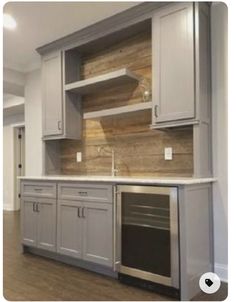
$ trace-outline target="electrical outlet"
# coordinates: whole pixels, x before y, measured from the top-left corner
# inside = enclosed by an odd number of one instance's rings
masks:
[[[164,156],[165,160],[172,160],[173,159],[172,152],[172,147],[166,147],[164,150]]]
[[[82,160],[82,153],[81,152],[77,152],[76,155],[76,160],[77,162],[81,162]]]

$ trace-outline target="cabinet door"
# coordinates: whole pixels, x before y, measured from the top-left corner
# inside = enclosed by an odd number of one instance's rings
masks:
[[[113,241],[112,230],[113,230],[112,223],[112,204],[98,203],[88,202],[84,202],[83,215],[84,219],[83,232],[83,259],[89,261],[100,264],[112,267],[112,250]]]
[[[62,52],[56,52],[43,57],[42,64],[42,68],[43,74],[42,72],[43,92],[43,136],[57,135],[62,134],[62,127],[63,129],[62,120],[63,115],[62,106]]]
[[[195,114],[194,73],[194,32],[193,3],[180,3],[161,10],[153,16],[152,25],[152,47],[153,61],[152,65],[153,73],[153,123],[193,118]]]
[[[21,225],[22,243],[25,245],[32,246],[36,246],[37,244],[37,218],[36,205],[37,199],[35,198],[27,198],[23,197],[21,200]]]
[[[57,250],[59,253],[78,258],[82,258],[82,228],[83,224],[82,211],[82,202],[76,202],[65,200],[58,200],[58,212],[57,235]]]
[[[56,199],[54,199],[40,198],[36,208],[38,215],[38,221],[37,238],[38,244],[37,242],[37,247],[48,250],[52,251],[56,251]]]

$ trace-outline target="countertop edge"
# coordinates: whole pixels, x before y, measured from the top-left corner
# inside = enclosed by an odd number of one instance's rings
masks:
[[[203,178],[166,178],[140,178],[118,177],[111,177],[107,176],[107,177],[103,176],[99,177],[99,176],[94,177],[78,176],[80,177],[72,176],[21,176],[17,178],[21,180],[38,181],[59,181],[92,182],[108,183],[117,184],[145,184],[149,185],[151,184],[156,185],[160,184],[173,185],[190,185],[197,184],[212,183],[217,181],[217,179],[213,177]]]

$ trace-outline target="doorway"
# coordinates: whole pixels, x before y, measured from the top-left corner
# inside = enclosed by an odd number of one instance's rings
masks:
[[[25,174],[25,127],[21,126],[23,127],[16,127],[14,130],[14,204],[14,209],[16,210],[20,210],[20,199],[21,195],[20,184],[20,180],[17,178],[20,176],[24,176]]]

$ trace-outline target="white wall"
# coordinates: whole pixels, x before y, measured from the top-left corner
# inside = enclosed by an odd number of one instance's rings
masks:
[[[39,70],[37,70],[27,74],[25,80],[26,80],[24,93],[25,95],[25,118],[24,114],[4,115],[3,132],[3,177],[4,181],[3,188],[3,208],[6,210],[16,210],[16,205],[14,201],[14,129],[12,125],[25,122],[25,174],[35,176],[42,174],[42,143],[41,139],[42,135],[42,129],[41,94],[41,74]],[[12,98],[5,100],[4,105],[15,105],[21,98],[14,96]],[[23,85],[23,80],[20,76],[16,80]],[[9,82],[11,77],[12,73],[7,73]]]
[[[42,109],[41,86],[41,74],[40,70],[36,70],[31,72],[26,75],[25,94],[25,156],[26,160],[25,165],[25,175],[37,176],[42,175],[42,119]]]
[[[6,68],[4,68],[3,71],[3,90],[5,94],[11,94],[17,96],[24,96],[25,75],[24,73],[12,69]]]
[[[7,98],[3,98],[3,109],[8,108],[10,107],[19,105],[24,104],[25,100],[24,97],[16,96],[8,96]]]
[[[216,3],[216,2],[212,4],[211,12],[212,46],[212,100],[213,106],[212,110],[213,116],[213,165],[214,175],[218,179],[217,183],[213,185],[213,200],[214,222],[214,245],[215,267],[215,271],[223,280],[227,280],[227,260],[228,246],[228,232],[227,228],[228,224],[228,214],[227,169],[227,116],[227,7],[222,2]]]
[[[13,125],[25,122],[24,121],[24,117],[23,113],[18,115],[14,115],[10,116],[4,118],[3,123],[3,210],[16,210],[16,206],[14,198],[14,130]]]

